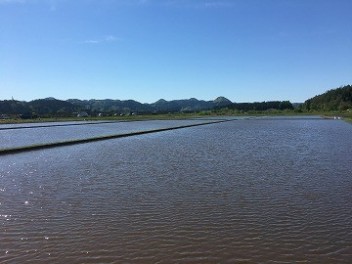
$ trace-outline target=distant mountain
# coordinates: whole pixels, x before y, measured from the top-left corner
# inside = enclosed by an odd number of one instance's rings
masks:
[[[224,107],[232,105],[232,102],[228,99],[224,97],[220,97],[216,98],[213,102],[213,105],[216,107]]]
[[[50,98],[34,100],[27,103],[31,111],[32,115],[39,116],[68,116],[72,115],[73,112],[79,111],[79,107],[76,106],[69,102],[65,101],[58,100],[54,98],[50,97]]]
[[[0,101],[0,115],[19,116],[23,118],[50,117],[70,117],[79,115],[82,116],[114,115],[137,114],[150,114],[173,113],[181,113],[198,112],[206,110],[218,110],[224,108],[233,109],[243,111],[264,111],[270,109],[277,109],[281,110],[288,109],[293,109],[292,103],[285,101],[281,102],[277,101],[273,102],[251,103],[233,103],[228,99],[224,97],[219,97],[212,101],[199,100],[195,98],[167,101],[162,99],[150,104],[145,104],[132,100],[114,100],[110,99],[100,100],[87,100],[71,99],[64,101],[50,97],[48,98],[35,100],[28,102],[23,102],[11,100]]]
[[[15,115],[19,115],[27,113],[31,113],[31,110],[28,104],[29,103],[13,100],[3,100],[5,101],[0,101],[0,114]]]
[[[306,100],[302,106],[303,110],[310,111],[344,111],[348,109],[352,109],[352,85],[347,85],[336,89],[332,89],[322,94]]]
[[[181,100],[176,100],[168,101],[161,99],[151,104],[143,104],[133,100],[124,100],[126,101],[108,99],[104,100],[83,100],[71,99],[66,101],[79,107],[83,110],[89,112],[90,114],[103,113],[114,113],[123,114],[132,113],[132,112],[141,114],[164,113],[187,112],[195,112],[203,110],[210,110],[217,106],[224,106],[232,104],[232,102],[224,97],[220,97],[212,101],[208,101],[198,100],[194,98]]]
[[[155,113],[162,112],[162,113],[173,112],[194,112],[213,108],[213,101],[208,101],[198,100],[194,98],[190,98],[192,99],[181,100],[177,100],[167,101],[163,99],[161,99],[154,103],[150,105]]]
[[[151,112],[151,107],[147,104],[143,104],[133,100],[124,100],[126,101],[108,99],[102,100],[85,100],[71,99],[66,101],[76,106],[80,107],[80,109],[89,112],[90,114],[103,113],[107,113],[111,114],[116,113],[124,113],[137,112],[146,113]]]

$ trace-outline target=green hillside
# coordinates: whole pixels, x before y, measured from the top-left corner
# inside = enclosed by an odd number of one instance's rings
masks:
[[[352,111],[352,88],[351,84],[346,86],[335,89],[330,90],[320,95],[318,95],[310,99],[306,100],[302,106],[303,110],[310,111],[321,111],[325,112],[334,111]]]

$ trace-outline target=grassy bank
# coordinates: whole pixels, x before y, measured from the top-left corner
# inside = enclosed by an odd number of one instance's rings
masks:
[[[347,112],[348,111],[344,112],[324,112],[320,114],[321,116],[329,118],[339,117],[343,119],[343,120],[347,122],[352,123],[352,112]]]

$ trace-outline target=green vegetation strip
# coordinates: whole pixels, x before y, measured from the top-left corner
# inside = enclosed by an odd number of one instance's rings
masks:
[[[87,143],[98,141],[113,139],[121,138],[140,135],[160,132],[173,130],[200,126],[219,123],[232,121],[230,120],[217,120],[217,121],[194,124],[178,126],[174,127],[164,128],[149,130],[140,131],[128,133],[111,135],[95,137],[91,138],[81,139],[70,140],[66,141],[34,145],[18,147],[6,149],[0,149],[0,155],[14,154],[17,153],[35,150],[38,150],[50,148],[64,146]]]

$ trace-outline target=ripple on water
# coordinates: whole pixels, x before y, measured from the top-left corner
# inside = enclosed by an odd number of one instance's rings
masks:
[[[240,120],[233,122],[123,139],[21,154],[3,157],[0,161],[0,263],[148,263],[348,263],[352,258],[351,209],[352,205],[351,190],[351,127],[344,123],[324,120]]]

